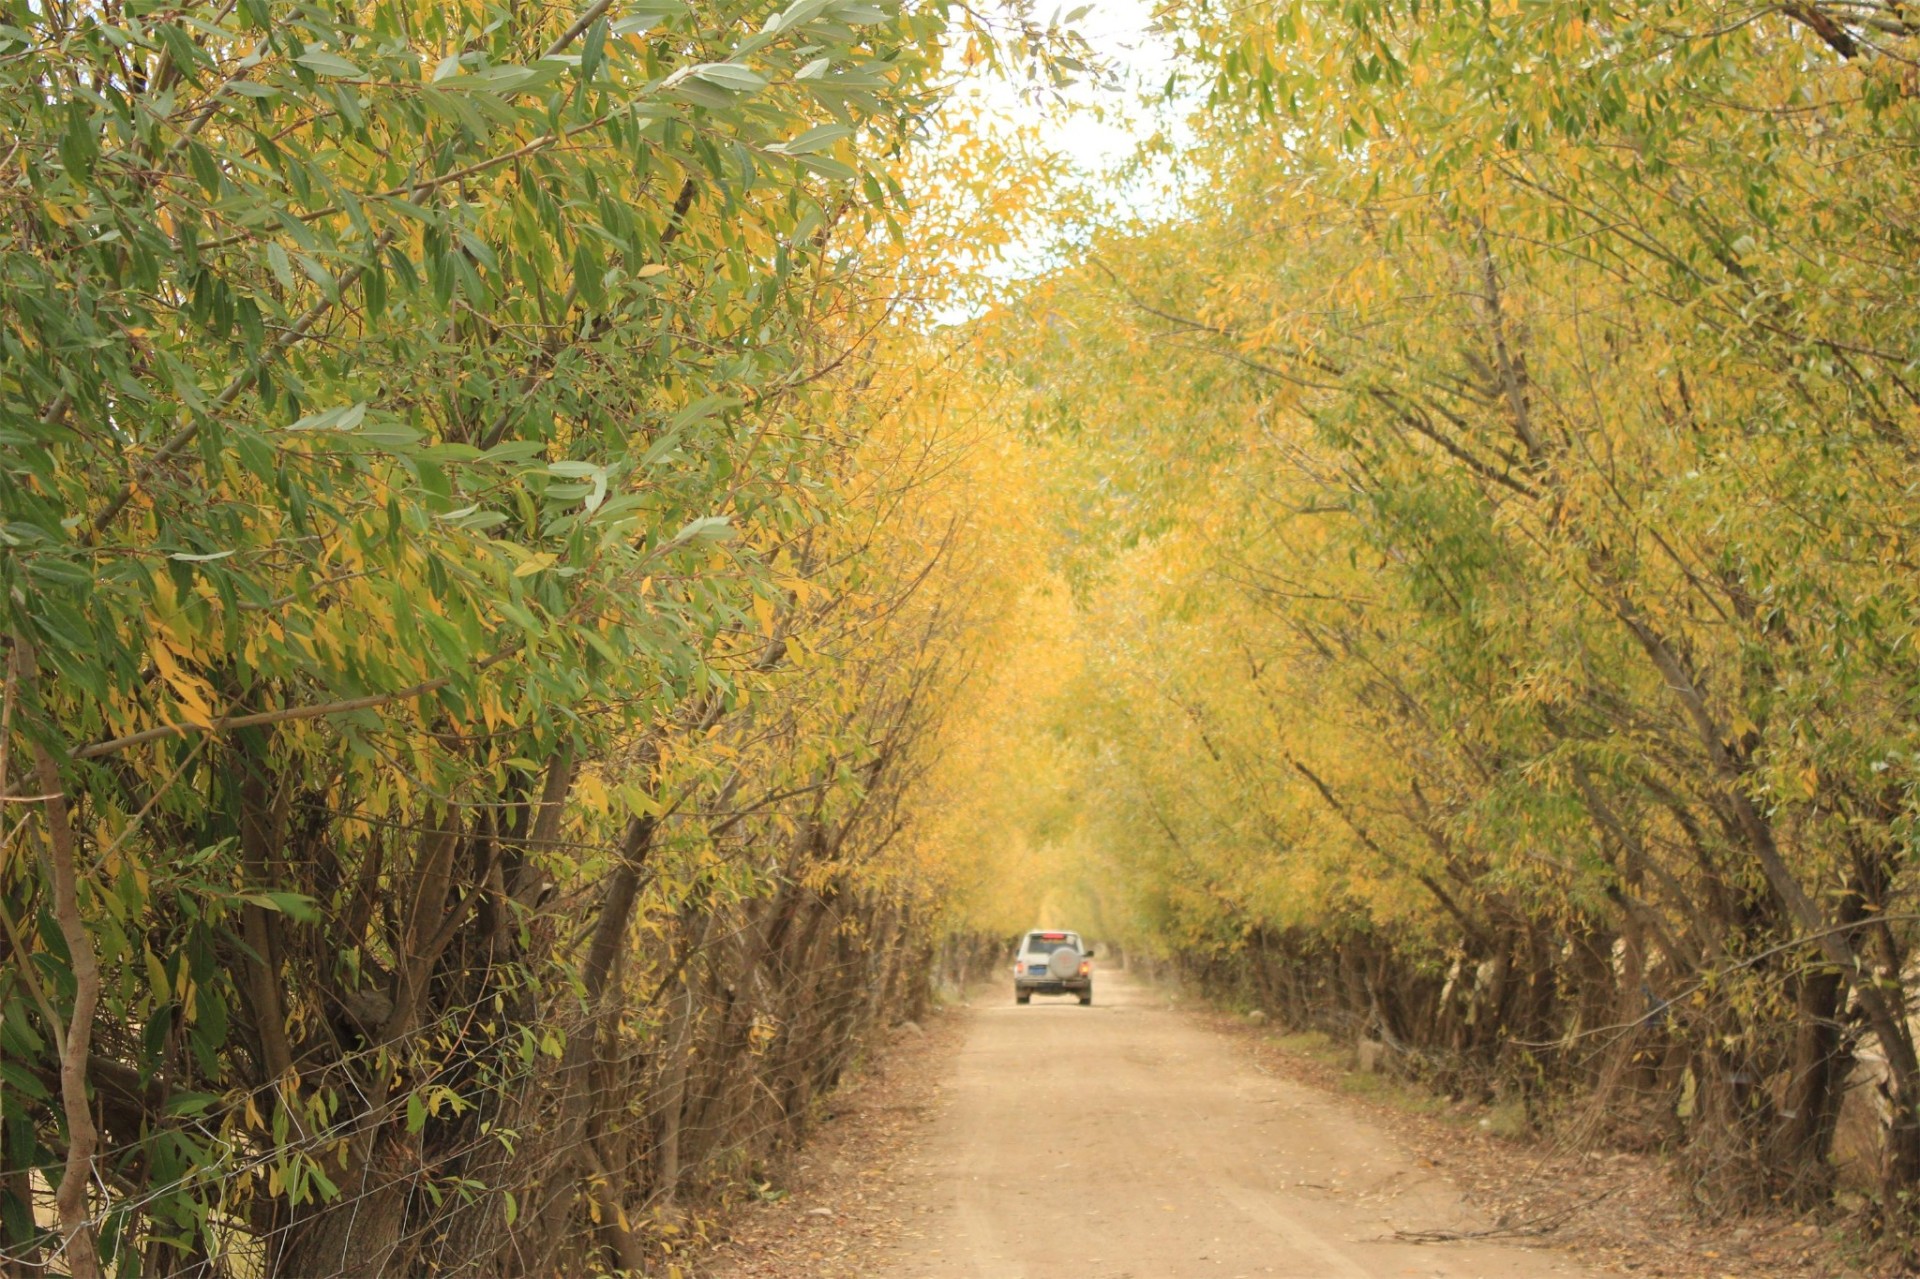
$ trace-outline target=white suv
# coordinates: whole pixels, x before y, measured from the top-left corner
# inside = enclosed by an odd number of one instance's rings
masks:
[[[1028,1004],[1033,994],[1075,994],[1082,1006],[1092,1005],[1092,960],[1094,952],[1089,948],[1083,949],[1079,935],[1073,932],[1037,930],[1024,935],[1014,966],[1014,991],[1017,1004]]]

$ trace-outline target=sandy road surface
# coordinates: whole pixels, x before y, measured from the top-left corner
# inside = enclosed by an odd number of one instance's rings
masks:
[[[1474,1228],[1478,1223],[1449,1185],[1332,1096],[1262,1073],[1231,1043],[1167,1008],[1162,994],[1108,972],[1098,977],[1095,1007],[1040,997],[1029,1007],[981,1002],[970,1011],[965,1045],[942,1085],[943,1101],[918,1147],[892,1173],[911,1234],[896,1240],[866,1273],[912,1279],[1170,1279],[1284,1276],[1300,1279],[1504,1279],[1593,1275],[1552,1252],[1491,1243],[1416,1246],[1382,1241],[1396,1229]]]

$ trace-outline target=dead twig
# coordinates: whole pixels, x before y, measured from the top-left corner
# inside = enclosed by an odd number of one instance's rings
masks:
[[[1376,1237],[1375,1242],[1409,1243],[1422,1245],[1506,1238],[1526,1238],[1543,1236],[1557,1230],[1576,1215],[1616,1193],[1616,1188],[1608,1190],[1538,1218],[1516,1223],[1504,1223],[1478,1230],[1396,1230],[1390,1234]]]

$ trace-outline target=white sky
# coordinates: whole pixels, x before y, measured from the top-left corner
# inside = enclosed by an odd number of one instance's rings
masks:
[[[1105,86],[1083,81],[1039,101],[1016,84],[984,74],[961,86],[955,95],[961,108],[980,111],[982,128],[992,129],[996,120],[1009,129],[1030,126],[1042,148],[1060,155],[1083,180],[1102,187],[1112,206],[1135,212],[1171,211],[1177,202],[1174,166],[1163,157],[1125,180],[1113,172],[1133,158],[1139,145],[1159,131],[1179,140],[1183,111],[1158,100],[1175,63],[1168,40],[1154,30],[1151,0],[1099,0],[1073,26],[1114,74],[1119,83]],[[999,262],[981,264],[986,277],[1005,280],[1037,274],[1057,260],[1053,253],[1057,228],[1036,223]],[[965,318],[966,307],[938,318],[945,323]],[[1077,6],[1077,0],[1065,0],[1061,15]]]
[[[1140,140],[1152,132],[1156,123],[1138,101],[1142,91],[1159,91],[1174,64],[1168,42],[1154,30],[1150,0],[1099,0],[1073,26],[1119,76],[1120,87],[1106,90],[1081,82],[1062,95],[1079,109],[1070,118],[1022,101],[1017,87],[985,76],[961,94],[1016,122],[1041,121],[1045,144],[1070,156],[1077,166],[1097,172],[1125,160]],[[1093,118],[1095,111],[1108,117],[1102,121]]]

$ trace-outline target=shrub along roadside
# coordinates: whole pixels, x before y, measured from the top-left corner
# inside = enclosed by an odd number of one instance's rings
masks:
[[[944,40],[1037,58],[1044,36],[1009,9],[996,35],[946,5],[595,3],[579,10],[410,2],[333,9],[245,0],[237,4],[0,5],[0,644],[5,650],[0,796],[0,1269],[126,1274],[570,1274],[641,1269],[654,1239],[645,1212],[790,1136],[871,1023],[922,998],[932,881],[894,851],[904,804],[975,606],[942,575],[961,539],[937,471],[952,434],[892,412],[928,353],[895,326],[905,147],[937,99]]]
[[[1915,27],[1842,6],[1599,6],[1191,5],[1175,33],[1209,91],[1186,156],[1184,207],[1087,235],[1063,267],[984,320],[991,370],[1026,397],[1028,425],[1059,462],[1061,571],[1074,585],[1076,674],[1061,683],[1047,727],[1072,815],[1044,810],[1046,838],[1108,853],[1114,890],[1143,942],[1306,1023],[1392,1040],[1446,1091],[1520,1097],[1535,1115],[1575,1106],[1672,1150],[1713,1208],[1828,1205],[1846,1178],[1869,1185],[1873,1228],[1909,1237],[1920,1202],[1920,1071],[1911,1019],[1915,940],[1915,544],[1905,510],[1915,475],[1918,273],[1912,240]],[[1835,1155],[1844,1112],[1865,1140]],[[1042,794],[1021,776],[1004,793]]]

